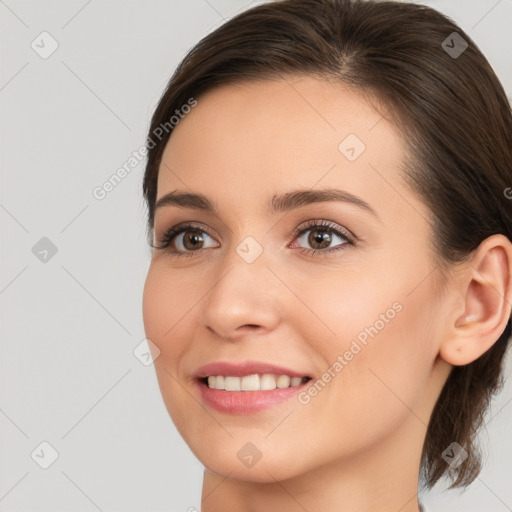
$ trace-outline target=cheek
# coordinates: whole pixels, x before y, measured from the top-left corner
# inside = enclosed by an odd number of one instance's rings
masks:
[[[154,269],[150,265],[144,286],[142,306],[143,320],[146,336],[149,339],[162,351],[162,341],[166,331],[169,327],[169,320],[172,320],[164,314],[168,307],[169,300],[172,300],[172,295],[166,294],[166,287],[163,281],[159,279]]]
[[[151,349],[158,354],[153,356],[154,367],[162,397],[169,414],[175,423],[180,421],[179,410],[184,407],[183,402],[186,398],[182,396],[182,390],[177,381],[179,365],[186,344],[176,342],[177,334],[183,323],[180,318],[186,319],[186,311],[185,304],[182,300],[178,300],[180,293],[172,284],[173,280],[164,276],[160,269],[150,267],[146,280],[143,293],[143,320],[146,337],[158,348]]]
[[[143,321],[147,338],[157,345],[162,355],[167,356],[179,349],[180,344],[172,342],[178,332],[189,322],[188,315],[193,314],[194,305],[200,300],[200,294],[196,291],[197,285],[188,285],[179,279],[175,279],[172,274],[154,264],[149,269],[143,291]]]
[[[324,414],[340,416],[338,423],[348,436],[361,436],[357,426],[373,423],[378,418],[380,425],[373,433],[369,428],[364,435],[379,435],[378,430],[392,429],[410,413],[410,408],[421,407],[420,402],[428,380],[436,352],[435,348],[432,317],[432,297],[428,285],[410,294],[411,286],[407,280],[390,279],[386,282],[354,275],[346,277],[337,285],[326,282],[322,293],[308,294],[309,302],[322,319],[335,333],[325,337],[315,346],[326,364],[325,373],[319,377],[326,385],[318,384],[319,392],[324,398],[315,398],[318,407],[325,408]],[[346,417],[356,420],[347,423]]]
[[[396,283],[387,283],[377,279],[367,273],[339,271],[315,275],[300,283],[295,283],[294,288],[310,310],[306,315],[303,307],[296,307],[293,320],[295,326],[313,324],[321,338],[308,338],[308,343],[313,343],[320,353],[331,362],[339,355],[350,349],[352,342],[356,342],[362,347],[369,345],[371,340],[382,337],[382,333],[389,330],[389,325],[399,322],[403,312],[403,306],[400,300],[402,295]],[[294,311],[290,306],[287,311]],[[352,352],[358,351],[356,346]]]
[[[158,266],[152,264],[148,271],[143,292],[143,321],[146,335],[158,348],[159,352],[158,357],[154,358],[154,366],[161,394],[165,405],[172,420],[183,436],[186,432],[184,425],[185,420],[182,412],[190,406],[190,397],[179,383],[179,364],[188,345],[177,340],[187,339],[182,330],[187,324],[187,312],[192,308],[195,297],[187,297],[192,294],[167,272]]]

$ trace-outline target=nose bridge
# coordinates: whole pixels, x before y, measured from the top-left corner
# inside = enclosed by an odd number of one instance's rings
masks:
[[[240,242],[232,246],[228,254],[224,255],[216,268],[217,273],[211,291],[205,299],[203,316],[205,325],[211,328],[221,335],[227,337],[233,337],[237,335],[236,329],[245,325],[252,325],[272,329],[276,324],[278,306],[275,302],[276,296],[271,293],[271,282],[274,277],[267,267],[267,260],[263,245],[251,236],[247,236]]]

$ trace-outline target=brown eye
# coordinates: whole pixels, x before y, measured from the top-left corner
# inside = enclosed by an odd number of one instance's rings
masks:
[[[183,231],[182,246],[187,250],[192,250],[190,251],[196,250],[202,248],[202,244],[204,243],[204,239],[201,232],[196,230]]]
[[[323,224],[318,222],[301,229],[296,236],[301,248],[301,251],[307,253],[329,253],[341,249],[346,245],[354,245],[354,239],[348,234],[341,232],[341,229],[336,228],[331,224]],[[334,246],[330,247],[338,238],[341,243]]]
[[[217,246],[215,244],[205,245],[208,238],[213,239],[205,230],[194,225],[188,224],[183,224],[174,227],[167,231],[163,236],[157,248],[165,250],[173,256],[193,256],[197,253],[201,253],[201,249]]]
[[[300,253],[308,255],[328,256],[332,253],[357,245],[358,238],[352,232],[332,221],[312,219],[296,228],[293,234],[293,242],[290,248],[297,247]],[[336,243],[336,245],[331,244]]]
[[[330,244],[333,236],[324,229],[311,229],[308,238],[308,242],[313,249],[324,249],[328,248]]]

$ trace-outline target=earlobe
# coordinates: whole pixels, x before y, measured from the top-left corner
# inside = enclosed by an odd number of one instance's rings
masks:
[[[447,362],[456,366],[469,364],[480,357],[484,353],[496,342],[504,331],[511,316],[512,304],[512,244],[508,238],[500,234],[490,236],[482,242],[467,265],[467,271],[459,282],[461,289],[460,297],[463,302],[463,313],[460,314],[460,300],[457,304],[459,308],[452,323],[448,325],[448,329],[440,347],[440,356]]]

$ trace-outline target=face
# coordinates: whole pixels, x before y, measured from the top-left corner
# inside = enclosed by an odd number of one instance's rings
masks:
[[[424,435],[437,390],[433,383],[438,351],[437,337],[442,309],[431,258],[429,210],[403,181],[398,170],[405,157],[405,146],[392,124],[353,90],[307,76],[285,80],[224,86],[199,97],[197,105],[177,125],[165,149],[158,177],[157,202],[169,194],[201,194],[208,199],[215,211],[168,199],[155,211],[154,242],[159,248],[154,250],[144,289],[143,316],[147,337],[154,343],[155,367],[164,403],[180,434],[201,462],[212,471],[240,479],[263,482],[294,477],[326,464],[339,465],[360,454]],[[200,374],[229,376],[272,373],[272,368],[242,366],[250,361],[285,367],[275,372],[311,378],[295,388],[257,391],[208,390],[197,374],[202,366],[215,362],[232,363],[236,368],[204,371]],[[289,201],[297,191],[305,192],[300,201]],[[310,194],[328,190],[340,193],[320,196]],[[230,378],[229,389],[245,381]]]

